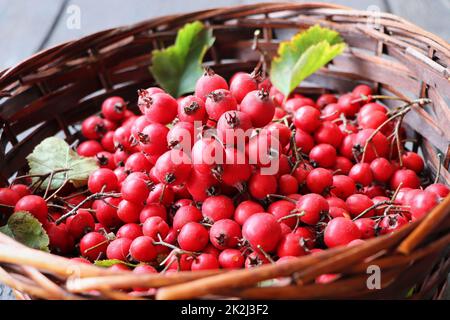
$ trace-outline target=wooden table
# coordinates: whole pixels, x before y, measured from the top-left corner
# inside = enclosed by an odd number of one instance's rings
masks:
[[[37,52],[63,42],[81,37],[103,29],[129,24],[157,16],[223,6],[246,4],[270,1],[246,0],[128,0],[41,0],[32,2],[24,0],[0,0],[0,37],[2,45],[0,52],[0,70],[10,67]],[[450,42],[450,0],[434,0],[430,1],[418,0],[333,0],[323,1],[313,0],[317,2],[330,2],[348,6],[363,10],[379,10],[396,14],[440,36]],[[10,289],[0,286],[0,299],[13,299]],[[73,18],[78,9],[80,14],[80,25],[77,29],[77,21]]]
[[[36,2],[31,2],[24,0],[0,0],[0,37],[2,45],[0,52],[0,70],[13,65],[42,49],[104,29],[133,23],[150,18],[162,15],[205,9],[214,7],[263,2],[256,0],[139,0],[40,0]],[[337,0],[319,1],[315,2],[331,2],[348,6],[363,10],[379,10],[394,13],[440,36],[446,40],[450,41],[450,0],[434,0],[430,1],[418,0]],[[73,13],[77,10],[81,11],[80,28],[74,28]]]

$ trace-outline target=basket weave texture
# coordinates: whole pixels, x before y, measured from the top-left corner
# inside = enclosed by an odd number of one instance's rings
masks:
[[[383,13],[376,18],[372,13],[329,4],[269,3],[214,9],[153,19],[135,25],[106,30],[41,52],[12,68],[0,72],[0,185],[7,185],[10,177],[27,171],[25,158],[43,138],[62,133],[70,144],[80,137],[75,125],[81,120],[98,111],[98,107],[107,96],[120,95],[135,105],[138,90],[155,84],[148,70],[152,50],[172,44],[178,28],[189,22],[200,20],[213,29],[216,42],[205,58],[205,64],[228,79],[236,71],[253,69],[260,58],[251,48],[255,29],[262,30],[261,48],[274,55],[279,42],[287,39],[299,30],[317,24],[337,30],[348,44],[348,50],[323,69],[311,77],[301,91],[313,95],[325,92],[346,92],[362,81],[375,87],[377,92],[407,98],[429,98],[434,102],[426,109],[415,106],[405,118],[408,136],[415,139],[414,150],[421,150],[431,176],[435,174],[439,165],[438,151],[444,158],[440,181],[450,185],[448,167],[450,156],[450,111],[447,105],[450,97],[450,46],[445,41],[394,15]],[[404,298],[411,288],[415,288],[411,298],[439,298],[445,290],[445,280],[450,267],[448,251],[450,240],[450,195],[424,219],[410,224],[394,234],[373,239],[360,246],[330,249],[313,256],[309,255],[278,265],[266,265],[248,270],[185,272],[173,274],[138,275],[119,273],[27,248],[0,233],[0,281],[14,288],[19,298],[68,299],[100,298],[105,299],[135,299],[121,290],[139,286],[154,288],[157,299],[183,299],[203,297],[278,298]],[[366,284],[369,265],[377,265],[382,269],[381,290],[370,290]],[[276,287],[256,286],[260,281],[285,276],[293,278],[287,285]],[[341,273],[339,280],[327,284],[315,284],[314,279],[323,273]]]

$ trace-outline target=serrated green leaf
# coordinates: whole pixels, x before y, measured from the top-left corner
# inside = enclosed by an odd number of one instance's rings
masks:
[[[96,260],[94,263],[94,265],[101,267],[110,267],[116,264],[123,264],[130,267],[134,267],[137,265],[120,260],[116,259],[107,259],[105,260]]]
[[[32,215],[28,212],[24,211],[19,211],[12,214],[9,218],[6,225],[0,228],[0,232],[1,232],[11,237],[17,241],[29,247],[40,250],[49,251],[48,247],[49,245],[49,238],[41,223]]]
[[[175,44],[167,48],[160,50],[153,50],[152,55],[152,63],[150,70],[158,84],[170,94],[177,98],[186,93],[194,91],[196,82],[203,72],[202,65],[203,58],[206,52],[212,45],[215,39],[212,35],[212,30],[206,27],[198,21],[187,24],[178,31]]]
[[[36,146],[31,154],[26,157],[30,168],[30,174],[42,176],[58,170],[65,170],[67,171],[55,173],[51,181],[50,190],[54,190],[60,187],[67,180],[77,188],[86,185],[89,176],[98,166],[95,159],[91,158],[81,157],[62,139],[55,137],[49,137]],[[39,188],[46,189],[51,177],[47,177]],[[37,178],[33,178],[35,183]]]
[[[303,32],[299,33],[292,37],[290,41],[283,42],[279,44],[277,55],[273,60],[271,64],[270,75],[271,82],[287,97],[302,81],[325,65],[338,55],[342,53],[345,48],[345,44],[340,36],[336,31],[316,25]]]

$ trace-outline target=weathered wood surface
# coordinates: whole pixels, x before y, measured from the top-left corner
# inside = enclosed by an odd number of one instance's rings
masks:
[[[0,53],[0,70],[15,64],[39,50],[104,29],[133,23],[157,16],[174,13],[179,13],[216,7],[263,2],[259,0],[197,0],[193,1],[179,0],[124,0],[42,0],[35,4],[24,0],[0,0],[0,40],[2,40],[2,49]],[[358,9],[380,10],[394,13],[440,36],[446,40],[450,40],[450,30],[448,21],[450,16],[450,0],[435,0],[431,1],[415,0],[336,0],[320,1],[316,2],[331,2],[348,6]],[[80,9],[80,28],[74,28],[70,24],[73,11]],[[272,0],[276,2],[282,0]]]
[[[45,0],[39,1],[39,5],[23,0],[0,0],[0,40],[2,40],[2,49],[0,53],[0,70],[12,66],[40,49],[45,48],[104,29],[133,23],[157,16],[175,13],[180,13],[216,7],[263,2],[256,0],[197,0],[193,1],[179,0],[98,0],[94,1],[86,0]],[[364,9],[377,7],[386,12],[387,8],[384,0],[331,0],[318,2],[331,2],[349,6],[359,9]],[[81,14],[80,23],[80,28],[74,28],[70,20],[74,11],[79,9]]]
[[[38,6],[36,2],[31,2],[24,0],[0,0],[0,41],[1,45],[0,56],[0,70],[13,65],[30,56],[40,49],[48,34],[64,0],[40,0]]]
[[[67,16],[59,20],[54,32],[50,38],[49,45],[54,45],[75,38],[79,37],[107,28],[133,23],[150,18],[168,14],[181,13],[223,6],[228,6],[263,2],[256,0],[214,0],[216,1],[203,0],[189,1],[188,5],[186,0],[154,1],[131,0],[127,1],[125,6],[123,1],[117,0],[102,0],[93,2],[88,0],[70,0],[67,6],[75,5],[80,7],[81,17],[81,29],[68,29],[66,24]],[[387,8],[383,0],[365,0],[361,1],[355,0],[350,1],[346,0],[331,1],[334,3],[355,7],[359,9],[365,9],[371,6],[376,6],[383,10]],[[331,2],[327,1],[316,1],[319,2]]]
[[[430,32],[438,35],[448,42],[450,41],[450,0],[413,1],[409,0],[387,0],[388,7],[387,10],[406,19]]]
[[[104,29],[133,23],[150,18],[173,13],[180,13],[216,7],[263,2],[256,0],[197,0],[193,1],[179,0],[83,0],[42,0],[34,2],[23,0],[0,0],[0,39],[2,46],[0,53],[0,70],[11,66],[30,56],[39,50]],[[344,5],[358,9],[380,10],[394,13],[440,36],[445,40],[450,41],[450,0],[434,0],[430,1],[416,0],[338,0],[318,1],[314,2],[330,2]],[[80,12],[80,28],[69,28],[71,13],[79,8]],[[14,299],[11,290],[0,285],[0,299]]]

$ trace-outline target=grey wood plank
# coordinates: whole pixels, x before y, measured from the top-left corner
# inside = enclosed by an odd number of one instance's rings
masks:
[[[419,26],[420,26],[426,30],[438,35],[448,42],[450,41],[450,0],[436,0],[430,1],[408,0],[387,0],[388,6],[390,8],[391,12],[402,17]]]
[[[49,41],[49,46],[61,43],[71,39],[74,39],[105,29],[133,23],[163,15],[186,12],[242,3],[240,0],[218,0],[214,1],[202,0],[193,1],[179,0],[162,1],[140,0],[130,0],[126,1],[116,0],[100,0],[96,1],[84,0],[72,0],[68,2],[67,9],[71,6],[78,6],[81,16],[79,29],[71,29],[67,27],[67,19],[71,16],[66,12],[64,13]]]
[[[257,3],[263,1],[257,0],[197,0],[193,1],[179,0],[161,1],[163,0],[130,0],[126,1],[114,0],[99,0],[94,2],[87,0],[71,0],[67,7],[75,5],[80,9],[81,23],[79,29],[71,29],[67,27],[67,20],[71,14],[64,13],[49,41],[49,45],[54,45],[72,39],[78,38],[103,29],[124,25],[163,15],[187,12],[223,6]],[[333,2],[354,7],[358,9],[367,9],[370,5],[379,7],[381,11],[385,9],[383,0],[364,0],[360,1],[356,0],[334,0]]]
[[[20,0],[0,0],[0,37],[2,48],[0,51],[0,70],[13,65],[18,62],[30,56],[37,50],[52,24],[63,0],[40,0],[39,3]]]
[[[0,300],[15,300],[14,293],[13,293],[11,288],[7,287],[4,285],[0,283]]]
[[[365,10],[371,7],[373,8],[378,7],[382,11],[386,11],[385,1],[381,0],[313,0],[315,1],[309,0],[298,0],[294,1],[300,3],[303,2],[311,2],[326,3],[330,3],[342,5],[354,8],[360,10]],[[274,0],[270,1],[252,0],[243,0],[240,2],[248,4],[250,3],[271,2],[287,2],[284,0]]]

